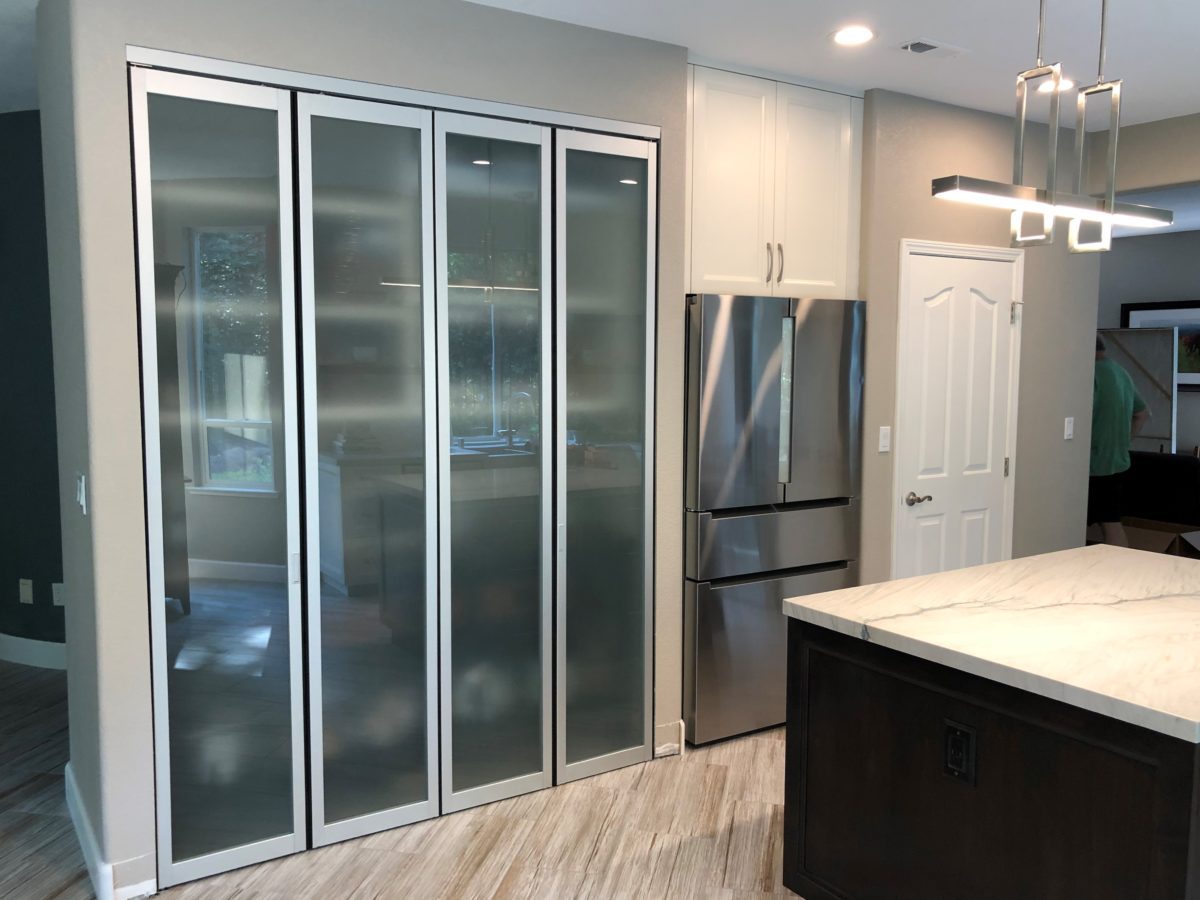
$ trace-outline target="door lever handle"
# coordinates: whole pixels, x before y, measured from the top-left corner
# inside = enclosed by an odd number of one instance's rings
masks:
[[[907,506],[911,507],[916,505],[933,499],[932,495],[919,496],[914,492],[910,491],[904,499]]]

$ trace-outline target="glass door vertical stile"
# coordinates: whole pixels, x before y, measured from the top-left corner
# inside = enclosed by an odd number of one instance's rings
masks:
[[[297,411],[296,366],[291,203],[292,175],[290,91],[133,67],[129,72],[135,179],[147,533],[154,713],[159,888],[289,854],[305,847],[305,809]],[[232,534],[250,528],[255,539],[241,542]]]
[[[437,461],[432,160],[432,113],[428,110],[304,93],[297,100],[299,216],[304,403],[311,785],[313,844],[319,846],[432,817],[438,813],[437,654]]]
[[[651,759],[652,755],[654,408],[657,146],[654,142],[559,129],[556,134],[556,613],[556,781],[562,783]]]
[[[441,757],[442,812],[447,813],[550,786],[552,779],[552,482],[551,261],[551,129],[539,125],[439,112],[434,115],[438,319]]]

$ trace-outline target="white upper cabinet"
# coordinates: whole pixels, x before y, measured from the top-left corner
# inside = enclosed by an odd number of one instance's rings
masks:
[[[771,292],[768,282],[774,254],[773,194],[777,97],[776,82],[699,67],[695,69],[693,106],[692,211],[692,290],[717,293],[761,294]]]
[[[857,292],[862,110],[861,99],[695,66],[692,123],[690,289],[695,292],[846,298]]]

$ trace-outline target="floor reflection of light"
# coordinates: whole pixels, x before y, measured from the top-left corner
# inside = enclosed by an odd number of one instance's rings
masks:
[[[242,675],[260,677],[263,672],[264,661],[272,630],[270,626],[244,628],[232,638],[226,631],[194,637],[185,642],[176,659],[174,668],[179,670]]]
[[[201,782],[210,785],[226,786],[235,783],[239,777],[243,753],[240,737],[236,734],[225,732],[212,732],[203,734],[198,744],[198,770]]]

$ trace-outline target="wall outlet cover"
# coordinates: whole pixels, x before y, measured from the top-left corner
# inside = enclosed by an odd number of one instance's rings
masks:
[[[19,580],[19,599],[22,604],[33,604],[33,583],[31,579],[23,578]]]
[[[1066,417],[1064,421],[1064,440],[1073,440],[1074,434],[1074,417]]]
[[[52,590],[52,597],[53,605],[57,607],[61,607],[65,606],[65,591],[63,583],[56,582],[51,584]]]
[[[890,452],[891,444],[891,426],[880,426],[879,432],[878,449],[878,453],[886,453]]]

